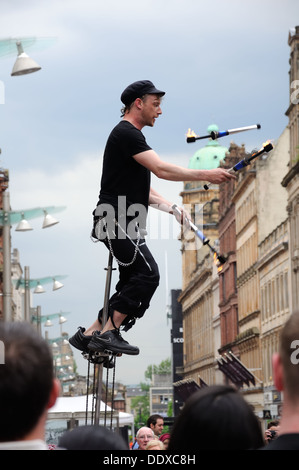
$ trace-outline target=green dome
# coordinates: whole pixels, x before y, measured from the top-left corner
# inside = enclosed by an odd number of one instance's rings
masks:
[[[221,160],[224,160],[226,152],[228,152],[228,148],[220,145],[218,141],[210,139],[206,146],[196,151],[194,155],[190,159],[188,168],[191,169],[202,170],[206,170],[213,169],[219,167]],[[218,125],[213,124],[208,127],[207,132],[209,134],[213,131],[218,131]]]

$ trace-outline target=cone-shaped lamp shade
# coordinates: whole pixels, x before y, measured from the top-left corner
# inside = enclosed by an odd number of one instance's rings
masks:
[[[32,73],[37,71],[41,69],[41,67],[23,51],[23,48],[20,42],[17,42],[18,54],[18,56],[15,63],[12,71],[11,76],[17,76]]]
[[[49,318],[46,320],[46,321],[44,326],[47,327],[53,326],[53,324]]]
[[[34,293],[44,293],[45,291],[41,284],[39,282],[38,284],[34,290]]]
[[[22,217],[22,219],[17,226],[15,230],[16,231],[26,231],[33,230],[28,221]]]
[[[59,221],[52,216],[48,214],[45,211],[45,215],[42,228],[47,228],[52,226],[58,223]]]
[[[57,290],[63,287],[64,286],[61,282],[54,280],[53,287],[53,291],[56,290]]]

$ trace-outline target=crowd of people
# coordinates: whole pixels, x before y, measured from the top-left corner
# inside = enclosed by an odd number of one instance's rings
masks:
[[[154,414],[149,417],[147,421],[146,426],[140,428],[137,432],[135,441],[132,445],[132,450],[167,450],[169,442],[170,437],[170,433],[162,433],[164,426],[164,417],[158,414]]]
[[[159,415],[151,415],[145,425],[138,430],[131,450],[164,451],[173,452],[193,450],[299,450],[299,369],[294,350],[299,338],[299,312],[294,312],[289,318],[281,331],[279,351],[273,355],[273,371],[274,383],[277,390],[283,392],[283,401],[280,421],[269,422],[267,430],[263,432],[260,422],[252,408],[241,393],[235,387],[224,385],[217,385],[206,387],[193,394],[185,403],[170,432],[164,433],[164,418]],[[59,394],[59,383],[54,375],[52,356],[47,342],[37,334],[31,325],[19,322],[11,323],[0,322],[0,340],[5,346],[5,361],[0,366],[0,450],[45,450],[50,449],[44,439],[48,408],[53,406]],[[71,431],[67,431],[60,439],[58,448],[69,450],[130,450],[129,446],[120,435],[99,426],[80,426]]]

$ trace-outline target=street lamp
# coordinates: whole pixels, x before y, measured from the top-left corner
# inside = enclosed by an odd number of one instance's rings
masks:
[[[18,231],[29,231],[33,230],[28,221],[24,218],[24,214],[22,212],[22,218],[18,225],[17,226],[15,230]]]
[[[25,211],[27,215],[27,217],[29,216],[30,218],[30,211],[32,215],[33,214],[37,214],[37,210],[41,215],[41,210],[42,210],[44,214],[44,218],[42,226],[43,229],[48,228],[60,222],[51,215],[49,214],[48,213],[46,209],[35,208],[37,209],[32,209]],[[23,211],[21,214],[21,221],[20,221],[15,229],[15,231],[28,231],[33,230],[29,223],[25,218],[25,214]],[[53,210],[57,210],[57,208],[48,208],[48,210],[52,209]]]
[[[23,47],[21,41],[17,41],[16,44],[18,52],[18,55],[12,71],[10,76],[17,76],[32,73],[40,70],[42,68],[24,52]]]
[[[12,312],[11,299],[12,295],[11,280],[11,250],[10,229],[11,225],[18,224],[22,221],[29,219],[38,217],[50,213],[55,213],[66,208],[64,207],[53,207],[39,208],[17,211],[10,211],[10,198],[8,190],[2,193],[3,203],[3,210],[0,210],[0,224],[3,228],[2,235],[3,233],[3,316],[5,321],[12,321]],[[46,225],[43,228],[53,225],[54,224]],[[26,229],[28,231],[28,224]],[[23,229],[24,231],[24,224]]]
[[[24,52],[24,48],[26,50],[34,48],[36,50],[41,50],[46,48],[52,45],[56,40],[56,38],[42,37],[44,38],[30,37],[20,37],[16,38],[8,38],[0,40],[0,56],[10,56],[15,55],[17,48],[17,58],[10,76],[18,76],[32,73],[40,70],[42,68]]]
[[[44,218],[42,227],[43,229],[46,228],[50,227],[58,223],[59,221],[49,214],[48,214],[46,210],[44,210]]]
[[[16,290],[23,286],[25,293],[25,320],[29,322],[30,310],[30,289],[34,287],[34,293],[40,294],[45,292],[43,285],[53,282],[53,290],[57,290],[57,279],[63,279],[68,276],[63,275],[59,275],[51,276],[35,279],[30,279],[29,271],[29,267],[25,265],[24,271],[25,277],[14,281],[16,285]],[[61,288],[64,284],[59,283]]]
[[[30,289],[34,287],[34,293],[42,293],[46,292],[42,286],[53,282],[53,286],[52,290],[56,290],[64,286],[63,284],[56,280],[59,279],[63,279],[67,277],[66,275],[57,275],[34,279],[30,279],[29,274],[29,267],[25,267],[25,273],[24,280],[22,277],[14,281],[17,289],[21,287]],[[58,283],[60,287],[56,287]]]
[[[34,293],[44,293],[45,291],[45,290],[42,286],[38,280],[38,283],[35,288],[34,291]]]
[[[35,308],[37,309],[32,309],[30,310],[36,313],[31,315],[31,322],[33,323],[37,323],[37,328],[41,334],[41,329],[40,327],[43,322],[46,328],[47,327],[53,326],[51,319],[59,318],[59,322],[60,326],[60,328],[62,324],[68,320],[64,317],[70,313],[71,312],[61,312],[45,315],[41,315],[40,307]]]

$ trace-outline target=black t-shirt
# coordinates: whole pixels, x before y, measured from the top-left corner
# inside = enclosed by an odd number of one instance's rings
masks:
[[[142,204],[147,211],[148,207],[150,187],[150,171],[135,160],[133,156],[137,154],[151,149],[141,131],[127,121],[123,120],[113,129],[108,138],[104,153],[100,193],[98,204],[106,203],[112,205],[117,211],[119,196],[125,196],[126,204],[126,209],[133,204]]]
[[[272,440],[265,446],[261,449],[259,450],[299,450],[299,433],[291,433],[287,434],[283,434],[279,435],[276,439]]]

